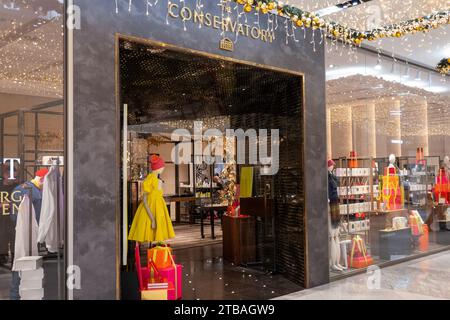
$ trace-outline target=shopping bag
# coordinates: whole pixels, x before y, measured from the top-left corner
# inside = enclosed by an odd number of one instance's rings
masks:
[[[169,281],[162,276],[158,271],[155,265],[151,261],[146,268],[141,266],[140,256],[139,245],[140,244],[136,243],[135,252],[135,262],[139,285],[139,291],[141,300],[168,300],[171,298],[176,296],[174,284]]]
[[[156,266],[156,267],[160,269],[165,268],[172,266],[172,248],[171,248],[167,246],[157,246],[148,250],[148,261],[153,261],[153,262]]]
[[[178,300],[182,298],[182,266],[178,264],[175,264],[175,267],[171,266],[167,268],[162,268],[158,269],[161,276],[162,277],[166,279],[170,282],[174,284],[174,297],[169,297],[169,300]]]
[[[352,246],[351,253],[349,257],[349,266],[353,268],[364,268],[374,263],[372,258],[367,252],[364,241],[358,234],[357,236],[353,237],[352,242]]]
[[[145,288],[141,292],[141,300],[175,300],[175,295],[176,295],[174,286],[173,282],[170,281],[162,276],[153,262],[149,262],[150,272],[151,275],[147,283]]]

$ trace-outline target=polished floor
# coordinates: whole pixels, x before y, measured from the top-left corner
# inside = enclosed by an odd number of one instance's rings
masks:
[[[168,240],[165,242],[169,244],[174,248],[179,249],[184,249],[214,244],[222,243],[222,230],[220,222],[215,222],[214,227],[214,240],[212,237],[212,232],[210,222],[210,220],[205,220],[204,231],[204,238],[201,237],[201,228],[200,224],[184,224],[174,225],[174,229],[176,236],[174,239]]]
[[[0,300],[8,300],[9,298],[9,293],[11,280],[11,276],[10,272],[4,269],[0,268]]]
[[[362,274],[341,280],[319,287],[302,291],[279,297],[276,299],[291,300],[342,300],[346,299],[375,300],[392,300],[396,299],[403,300],[419,300],[442,299],[450,299],[450,251],[446,251],[441,253],[414,260],[389,267],[381,269],[373,273]]]
[[[301,290],[301,287],[279,275],[266,274],[257,270],[239,267],[222,260],[222,245],[219,244],[182,250],[175,250],[175,253],[177,262],[183,265],[183,300],[261,300],[270,299],[293,292]]]

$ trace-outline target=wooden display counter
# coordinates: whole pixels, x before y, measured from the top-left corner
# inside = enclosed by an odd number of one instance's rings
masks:
[[[237,217],[237,218],[225,215],[223,217],[223,256],[225,260],[238,265],[253,262],[256,260],[255,222],[255,218],[249,216]]]

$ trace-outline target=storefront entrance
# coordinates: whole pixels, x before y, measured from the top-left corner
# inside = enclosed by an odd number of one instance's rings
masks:
[[[146,261],[146,249],[161,240],[172,247],[187,278],[191,274],[195,277],[198,267],[202,268],[202,261],[183,250],[202,251],[203,262],[219,261],[223,270],[219,277],[217,267],[204,268],[202,278],[185,279],[185,291],[194,289],[209,281],[226,280],[227,274],[237,287],[241,285],[229,267],[234,266],[243,272],[257,272],[282,276],[292,281],[282,279],[279,294],[304,287],[305,250],[303,172],[303,77],[301,73],[269,67],[140,39],[118,37],[118,60],[122,154],[122,212],[121,219],[122,241],[122,271],[128,272],[126,278],[134,282],[132,274],[135,269],[135,242],[128,239],[133,224],[141,226],[144,222],[136,217],[147,190],[145,181],[151,170],[152,157],[158,156],[165,161],[164,171],[159,175],[164,197],[176,237],[142,237],[139,242],[142,261]],[[271,281],[269,277],[260,279],[261,285]],[[158,224],[154,230],[159,235],[159,228],[169,228]],[[262,298],[247,292],[246,298]],[[275,293],[278,288],[271,286],[270,292]],[[129,288],[129,284],[122,280],[122,285]],[[213,246],[207,250],[199,248],[204,246]],[[152,212],[156,217],[162,213]],[[222,285],[224,292],[229,289]],[[161,234],[171,234],[165,230]]]

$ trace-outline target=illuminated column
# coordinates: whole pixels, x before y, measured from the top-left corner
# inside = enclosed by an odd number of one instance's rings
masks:
[[[392,153],[398,157],[402,155],[402,146],[403,142],[401,138],[402,137],[401,128],[401,120],[402,116],[401,109],[401,104],[400,100],[394,100],[394,102],[390,108],[390,115],[392,124],[391,133],[391,137],[389,146],[390,146],[389,150],[389,154]]]
[[[371,157],[376,157],[376,128],[375,103],[372,102],[367,104],[367,124],[368,138],[369,136],[368,143],[368,156]]]
[[[332,157],[332,139],[331,120],[331,113],[330,108],[327,108],[326,113],[327,132],[327,159],[333,158]]]
[[[390,100],[376,105],[375,109],[376,117],[376,157],[388,157],[392,153],[396,156],[401,156],[401,115],[400,101],[398,100],[392,101]]]
[[[357,151],[357,155],[364,157],[375,156],[375,150],[376,148],[375,143],[376,139],[375,124],[375,106],[373,102],[368,102],[362,105],[353,106],[352,110],[353,128],[353,150]]]
[[[346,156],[348,156],[353,147],[352,144],[352,111],[350,106],[340,106],[336,107],[331,107],[330,109],[331,139],[332,157],[335,158]]]
[[[428,104],[426,100],[421,98],[420,100],[409,101],[403,105],[401,112],[401,129],[403,145],[402,146],[402,155],[407,156],[416,157],[416,152],[418,147],[423,147],[425,157],[429,154],[428,123],[428,116],[427,114]]]

